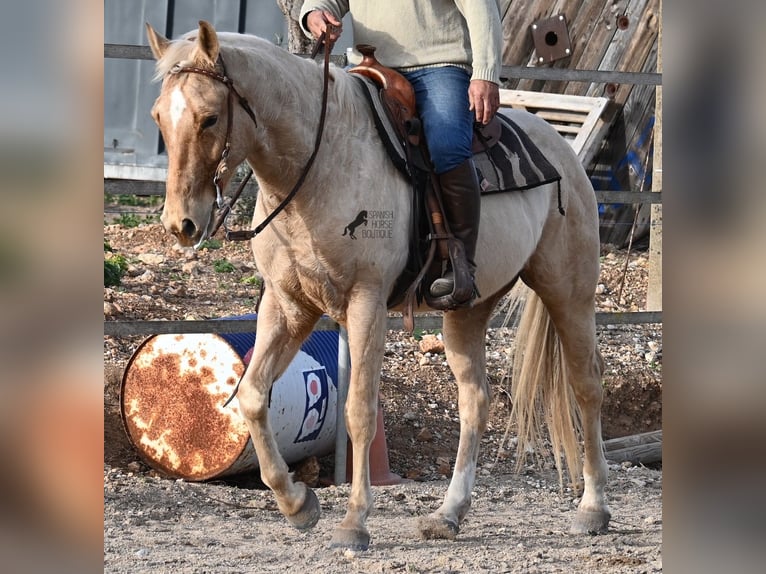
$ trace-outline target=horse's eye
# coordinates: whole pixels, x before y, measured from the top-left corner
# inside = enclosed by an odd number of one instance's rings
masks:
[[[218,117],[217,115],[212,115],[204,119],[201,125],[201,129],[206,129],[211,127],[217,123]]]

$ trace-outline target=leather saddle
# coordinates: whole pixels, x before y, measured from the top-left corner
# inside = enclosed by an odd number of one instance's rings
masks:
[[[456,241],[450,232],[438,193],[439,187],[435,180],[428,156],[427,148],[421,134],[421,124],[417,114],[414,90],[408,80],[398,72],[381,64],[374,56],[375,47],[368,45],[358,45],[357,50],[364,56],[359,65],[351,68],[349,72],[371,79],[379,89],[380,102],[400,144],[397,148],[403,150],[404,158],[395,158],[396,153],[389,149],[395,164],[413,182],[413,226],[416,232],[411,236],[408,262],[402,275],[398,278],[388,302],[389,309],[404,301],[404,327],[411,332],[414,328],[414,308],[424,300],[432,308],[443,310],[455,309],[456,305],[431,298],[426,289],[441,274],[442,262],[450,258],[450,244]],[[500,139],[501,125],[492,122],[479,133],[474,133],[474,150],[486,150]],[[385,131],[379,123],[378,130]]]

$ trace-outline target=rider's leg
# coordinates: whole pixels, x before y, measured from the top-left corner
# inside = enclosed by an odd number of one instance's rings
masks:
[[[453,235],[463,243],[466,260],[472,283],[475,276],[476,265],[474,259],[478,234],[480,214],[480,190],[472,159],[468,159],[456,167],[439,175],[443,203],[446,217]],[[434,281],[430,287],[430,296],[437,297],[450,295],[455,287],[453,270],[448,269],[442,277]],[[474,297],[473,286],[467,295],[468,299]]]
[[[463,243],[467,267],[473,283],[475,268],[474,259],[480,212],[480,191],[471,159],[472,155],[471,146],[474,116],[469,109],[468,90],[470,79],[469,72],[457,66],[446,66],[405,72],[404,74],[411,83],[415,92],[417,106],[434,171],[438,177],[448,226],[453,234]],[[452,294],[454,285],[453,273],[449,269],[444,277],[435,281],[430,290],[431,295],[436,297]],[[472,285],[470,290],[462,295],[460,303],[471,299],[473,291]]]

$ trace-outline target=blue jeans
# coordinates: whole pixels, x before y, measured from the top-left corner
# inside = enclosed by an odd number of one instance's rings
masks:
[[[468,89],[470,82],[470,75],[466,70],[453,66],[436,67],[402,73],[414,87],[417,109],[435,173],[442,174],[456,167],[472,156],[471,147],[473,130],[474,114],[469,109]]]

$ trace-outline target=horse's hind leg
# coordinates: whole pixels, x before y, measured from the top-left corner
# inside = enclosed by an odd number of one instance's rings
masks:
[[[568,382],[574,393],[581,417],[584,447],[583,468],[583,493],[571,530],[575,533],[601,533],[606,532],[611,515],[605,496],[607,476],[607,466],[603,450],[601,431],[601,407],[604,393],[601,381],[603,361],[597,349],[595,321],[595,286],[598,274],[598,266],[596,260],[590,269],[583,268],[583,273],[564,282],[549,281],[530,281],[531,274],[521,275],[534,288],[546,307],[562,346]],[[560,417],[565,413],[555,413]],[[568,460],[571,470],[572,462]]]
[[[444,501],[436,511],[419,519],[418,529],[422,537],[428,539],[440,538],[454,539],[459,531],[459,527],[471,506],[471,494],[474,484],[481,437],[487,427],[490,397],[490,391],[486,376],[485,337],[487,323],[495,303],[494,299],[485,301],[470,309],[462,309],[445,313],[443,327],[447,360],[457,381],[460,424],[460,436],[454,471]]]
[[[287,465],[279,451],[277,443],[269,422],[269,394],[274,381],[285,371],[297,352],[303,340],[311,331],[317,317],[307,313],[291,313],[292,322],[288,324],[288,320],[277,305],[272,289],[266,289],[260,306],[257,334],[253,355],[240,384],[237,397],[248,426],[258,458],[262,481],[274,492],[279,509],[292,525],[301,530],[313,527],[319,519],[320,509],[317,497],[310,488],[300,482],[294,483],[289,474]]]
[[[601,427],[601,408],[603,397],[603,388],[601,379],[603,368],[603,361],[596,347],[595,323],[592,304],[583,305],[585,310],[578,314],[572,306],[566,311],[552,318],[561,337],[569,374],[569,381],[573,389],[581,414],[584,446],[583,469],[583,494],[571,530],[575,533],[601,533],[606,532],[611,515],[606,501],[605,492],[607,476],[607,466],[603,450]]]

